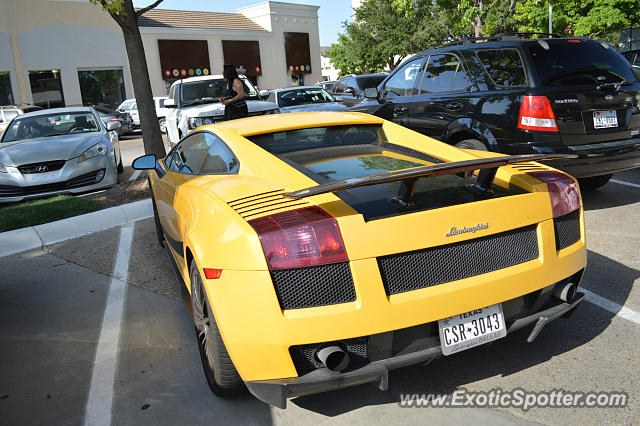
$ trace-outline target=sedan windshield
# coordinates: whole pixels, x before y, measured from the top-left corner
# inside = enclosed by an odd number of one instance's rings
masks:
[[[281,107],[287,107],[305,104],[316,103],[322,103],[335,102],[334,98],[322,88],[310,88],[306,89],[299,89],[278,93],[278,105]]]
[[[16,118],[5,131],[3,137],[2,142],[9,142],[21,140],[63,135],[76,133],[95,132],[101,131],[96,119],[92,113],[88,112],[74,112],[72,113],[53,113],[44,115]]]

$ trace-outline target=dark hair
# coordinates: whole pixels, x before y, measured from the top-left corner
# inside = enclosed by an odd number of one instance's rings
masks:
[[[238,74],[234,65],[228,64],[224,64],[223,67],[223,75],[226,80],[232,83],[235,78],[238,78]]]

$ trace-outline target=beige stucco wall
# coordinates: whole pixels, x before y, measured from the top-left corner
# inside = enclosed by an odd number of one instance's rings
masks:
[[[67,105],[78,105],[82,103],[77,70],[98,69],[122,69],[125,82],[126,97],[134,97],[123,38],[120,28],[102,8],[92,4],[87,0],[0,0],[0,71],[10,71],[13,92],[16,102],[33,102],[27,72],[56,69],[61,71],[64,98]],[[236,10],[264,28],[260,31],[216,30],[177,28],[141,28],[141,32],[154,95],[166,95],[166,86],[162,78],[157,39],[178,39],[207,40],[212,73],[220,73],[223,63],[222,40],[255,40],[259,42],[262,67],[262,76],[257,80],[261,89],[269,89],[291,85],[291,76],[286,67],[283,32],[309,32],[312,74],[305,74],[305,83],[312,84],[321,79],[321,70],[317,6],[268,1]]]

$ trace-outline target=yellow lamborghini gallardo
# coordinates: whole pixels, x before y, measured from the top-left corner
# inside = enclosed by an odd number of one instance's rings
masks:
[[[374,116],[352,113],[323,112],[262,116],[200,127],[182,139],[163,160],[148,155],[135,160],[134,168],[148,170],[159,242],[165,245],[188,294],[207,383],[215,394],[225,396],[247,389],[261,400],[283,408],[288,398],[372,381],[385,390],[390,370],[462,351],[500,338],[517,329],[530,326],[529,342],[534,340],[546,324],[570,313],[585,297],[577,291],[587,261],[582,206],[578,185],[572,177],[537,162],[559,156],[501,154],[458,149]]]

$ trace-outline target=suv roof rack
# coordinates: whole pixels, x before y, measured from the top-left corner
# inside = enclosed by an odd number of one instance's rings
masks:
[[[443,44],[435,48],[445,47],[483,42],[500,41],[527,38],[534,35],[542,35],[551,38],[560,38],[565,36],[555,33],[533,32],[506,32],[488,36],[478,37],[469,37],[456,40]]]

